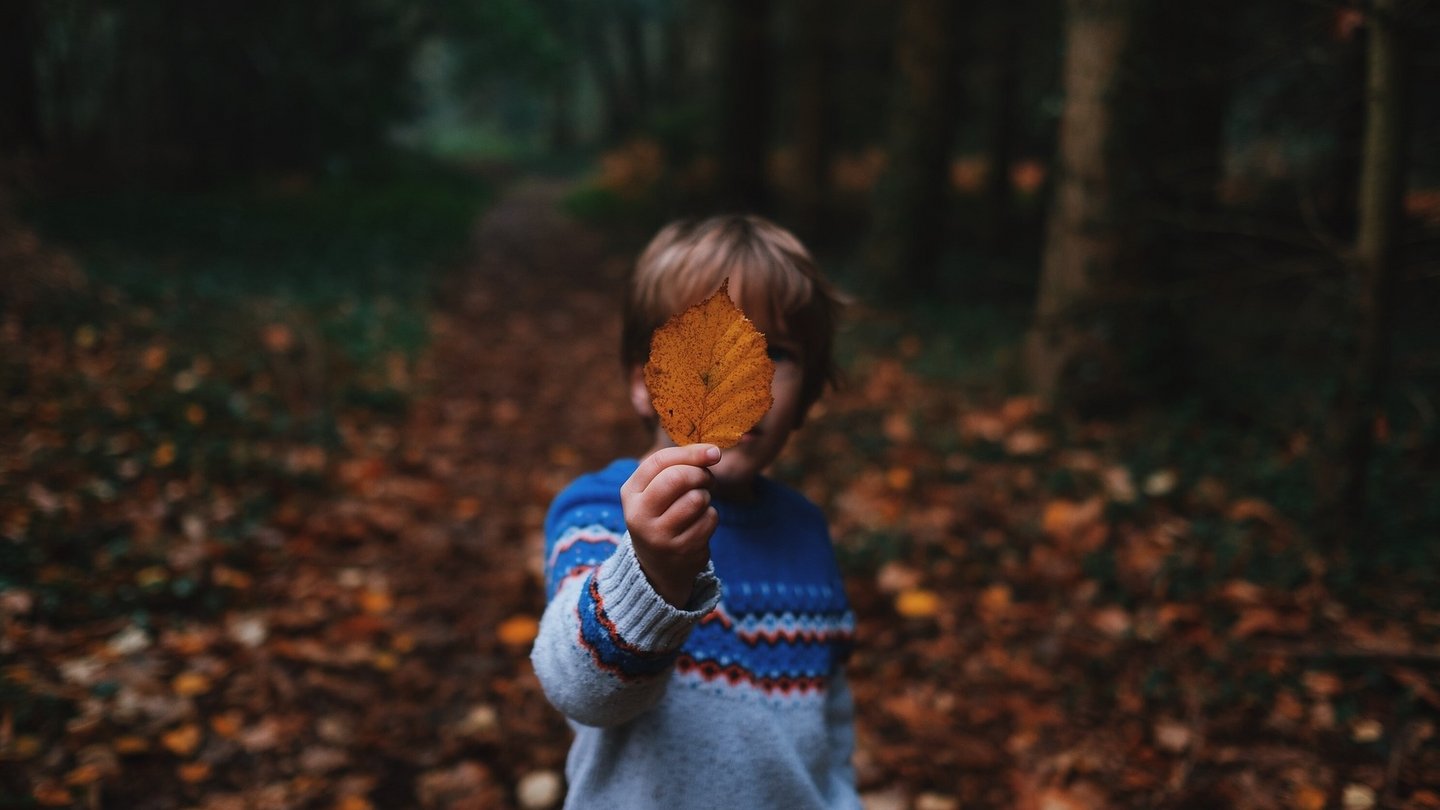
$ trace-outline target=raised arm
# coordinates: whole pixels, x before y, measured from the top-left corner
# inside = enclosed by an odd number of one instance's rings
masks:
[[[695,624],[719,602],[719,584],[709,563],[708,542],[718,521],[708,499],[709,465],[718,459],[718,451],[706,444],[658,451],[640,465],[620,491],[627,530],[608,547],[603,527],[568,525],[564,513],[548,528],[547,576],[552,592],[531,657],[538,677],[551,703],[572,719],[585,725],[606,726],[624,724],[652,706],[662,695],[677,653]],[[575,564],[575,555],[565,553],[580,542],[589,545],[590,559],[604,558],[598,565]]]

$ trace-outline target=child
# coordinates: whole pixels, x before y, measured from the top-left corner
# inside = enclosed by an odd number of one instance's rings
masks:
[[[567,716],[576,736],[568,757],[569,808],[717,808],[859,808],[851,757],[853,706],[842,668],[855,630],[824,517],[804,496],[761,475],[833,377],[832,344],[839,300],[797,238],[758,216],[728,216],[668,225],[641,255],[628,293],[622,346],[633,406],[654,430],[655,443],[642,461],[623,459],[574,481],[552,503],[546,522],[547,607],[531,657],[549,700]],[[672,315],[716,291],[727,276],[732,298],[764,334],[775,366],[772,409],[737,445],[723,451],[704,443],[677,448],[659,427],[642,375],[652,333]]]

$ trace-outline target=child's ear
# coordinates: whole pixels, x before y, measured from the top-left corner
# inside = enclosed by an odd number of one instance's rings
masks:
[[[629,383],[630,399],[635,412],[640,418],[648,423],[657,418],[645,380],[643,366],[632,366],[629,375]]]

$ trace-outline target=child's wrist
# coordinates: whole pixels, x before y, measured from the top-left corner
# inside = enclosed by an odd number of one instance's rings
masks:
[[[650,585],[661,598],[676,608],[683,608],[690,602],[693,595],[697,577],[705,569],[703,564],[693,570],[688,570],[688,566],[680,569],[658,565],[645,559],[642,554],[637,553],[636,557],[641,569]]]

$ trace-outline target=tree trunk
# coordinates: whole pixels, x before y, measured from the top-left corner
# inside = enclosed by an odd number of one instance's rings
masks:
[[[648,52],[645,39],[643,15],[636,4],[627,2],[622,5],[619,18],[622,45],[624,50],[628,84],[628,95],[631,100],[633,113],[637,122],[643,121],[648,117],[651,101],[651,85]]]
[[[795,163],[794,227],[803,237],[812,242],[824,238],[826,214],[825,202],[828,194],[833,129],[829,92],[833,56],[831,40],[833,15],[827,11],[833,4],[827,0],[801,0],[796,5],[796,45],[798,65],[794,89],[794,113],[793,144]]]
[[[1335,239],[1348,242],[1356,237],[1357,217],[1356,204],[1359,197],[1358,183],[1362,170],[1362,159],[1365,149],[1366,95],[1364,88],[1367,65],[1367,49],[1358,35],[1354,41],[1340,44],[1338,58],[1338,80],[1334,89],[1337,105],[1334,117],[1335,150],[1331,163],[1331,176],[1323,179],[1318,207],[1323,222]]]
[[[993,60],[992,98],[985,194],[985,221],[982,240],[992,253],[1007,253],[1011,242],[1013,197],[1010,171],[1018,134],[1021,66],[1020,61],[1024,5],[1016,4],[996,8],[997,32]]]
[[[1068,0],[1066,7],[1065,103],[1060,126],[1055,192],[1047,227],[1035,321],[1026,350],[1032,384],[1044,398],[1084,413],[1125,410],[1136,402],[1182,390],[1190,368],[1184,324],[1173,315],[1166,293],[1167,281],[1188,272],[1196,237],[1192,222],[1213,212],[1221,169],[1223,125],[1231,94],[1232,0],[1218,0],[1206,10],[1220,19],[1194,20],[1165,7],[1129,0]]]
[[[0,6],[0,148],[8,152],[36,152],[42,145],[38,83],[35,59],[35,44],[38,40],[39,22],[36,5],[33,0],[13,0]]]
[[[694,25],[684,12],[683,4],[677,4],[664,10],[660,18],[660,69],[655,81],[656,105],[671,105],[682,99],[691,83],[690,55],[691,43],[688,29]]]
[[[581,49],[595,79],[602,105],[603,128],[602,139],[608,141],[618,140],[633,124],[633,112],[630,101],[613,60],[610,46],[606,34],[606,20],[592,9],[578,22],[578,26]]]
[[[1121,246],[1127,235],[1119,217],[1113,148],[1116,125],[1115,93],[1123,58],[1131,37],[1133,6],[1130,0],[1068,0],[1063,69],[1065,101],[1060,124],[1055,195],[1048,221],[1035,320],[1027,345],[1028,368],[1035,391],[1050,401],[1071,403],[1104,394],[1119,373],[1112,350],[1104,311],[1120,285]]]
[[[877,190],[874,221],[865,255],[887,295],[896,296],[933,293],[938,285],[938,260],[943,249],[949,160],[958,109],[956,26],[957,5],[947,0],[907,0],[901,5],[895,52],[895,77],[887,169]]]
[[[1367,22],[1369,29],[1364,147],[1358,190],[1358,226],[1354,269],[1358,291],[1356,305],[1357,347],[1348,376],[1348,390],[1340,422],[1344,432],[1339,460],[1341,473],[1336,506],[1339,515],[1337,539],[1355,548],[1363,536],[1368,472],[1373,451],[1375,418],[1382,405],[1389,358],[1389,318],[1393,304],[1404,182],[1406,133],[1403,117],[1405,87],[1403,45],[1395,0],[1374,0]]]
[[[719,145],[720,196],[723,204],[736,209],[769,211],[770,198],[766,175],[774,81],[769,37],[772,8],[772,0],[726,0],[721,5],[722,20],[720,125],[721,141]]]

